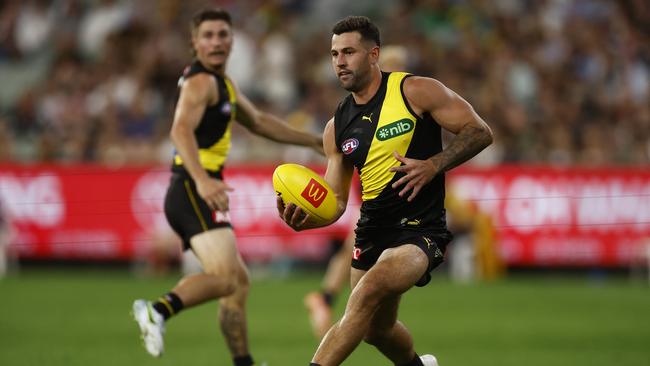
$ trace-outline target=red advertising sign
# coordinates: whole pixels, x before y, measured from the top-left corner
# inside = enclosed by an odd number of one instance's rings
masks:
[[[128,168],[112,169],[93,166],[44,166],[0,166],[0,199],[3,207],[10,217],[14,233],[12,247],[22,258],[49,259],[73,259],[128,260],[142,256],[150,247],[154,238],[173,235],[164,217],[163,200],[170,176],[168,168]],[[306,259],[322,258],[329,249],[327,243],[334,238],[343,239],[353,226],[354,215],[348,212],[335,224],[327,228],[296,233],[278,218],[272,181],[273,165],[259,166],[240,166],[227,168],[224,179],[235,189],[230,195],[230,219],[237,233],[239,249],[246,259],[262,261],[280,257],[294,257]],[[351,195],[351,211],[359,210],[356,195]]]
[[[634,261],[644,244],[650,242],[650,171],[638,169],[558,169],[547,167],[501,166],[487,169],[457,169],[448,176],[448,192],[473,203],[493,219],[497,232],[499,252],[508,264],[526,266],[625,266]],[[130,260],[144,255],[157,237],[172,235],[163,213],[162,204],[170,174],[166,167],[113,169],[94,166],[11,166],[0,166],[0,203],[11,218],[14,231],[12,246],[22,258],[69,259]],[[272,184],[273,165],[257,166],[230,166],[225,171],[226,182],[235,189],[230,195],[230,219],[234,226],[240,251],[247,260],[262,261],[285,257],[309,259],[322,258],[329,249],[327,243],[333,238],[343,238],[352,227],[359,204],[357,194],[350,195],[350,208],[336,224],[322,229],[295,233],[278,218]]]
[[[448,189],[459,197],[473,202],[484,212],[488,213],[496,225],[499,250],[506,263],[527,266],[626,266],[640,256],[641,247],[650,241],[650,171],[638,169],[593,169],[505,166],[495,168],[458,170],[449,176]]]

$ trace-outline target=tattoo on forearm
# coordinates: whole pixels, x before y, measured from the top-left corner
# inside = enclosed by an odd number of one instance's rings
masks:
[[[461,129],[459,133],[455,136],[447,147],[439,154],[434,157],[440,164],[439,172],[445,172],[455,167],[472,158],[486,147],[491,144],[492,138],[489,130],[467,125]]]
[[[233,355],[244,355],[248,353],[247,335],[246,328],[246,319],[243,310],[231,308],[225,306],[221,306],[220,311],[220,321],[221,329],[230,350]]]

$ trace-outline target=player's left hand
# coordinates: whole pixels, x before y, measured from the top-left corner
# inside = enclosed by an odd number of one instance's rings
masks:
[[[405,174],[404,176],[392,184],[392,188],[396,189],[404,184],[404,186],[399,193],[399,196],[402,197],[411,191],[410,195],[408,196],[407,201],[411,202],[425,185],[429,183],[438,172],[438,170],[435,166],[433,161],[428,159],[424,160],[414,159],[404,157],[395,151],[393,154],[396,159],[404,165],[390,168],[390,171],[397,172],[401,172]]]

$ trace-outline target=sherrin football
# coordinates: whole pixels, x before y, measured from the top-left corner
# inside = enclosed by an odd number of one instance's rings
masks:
[[[331,221],[336,212],[336,201],[333,190],[322,177],[310,169],[298,164],[284,164],[277,167],[273,174],[273,186],[275,191],[282,199],[285,204],[292,203],[300,207],[311,216],[309,220],[314,223],[323,223]]]

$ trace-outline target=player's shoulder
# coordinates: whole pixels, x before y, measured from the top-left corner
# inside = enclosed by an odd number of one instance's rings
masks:
[[[326,122],[324,129],[324,133],[333,133],[335,128],[335,118],[333,117]]]
[[[403,88],[404,96],[408,99],[411,105],[426,108],[437,105],[447,100],[450,94],[450,90],[441,82],[433,77],[415,76],[409,77],[404,81]]]
[[[185,90],[189,89],[198,91],[205,90],[213,89],[216,85],[214,77],[212,75],[205,73],[197,73],[199,74],[194,74],[189,77],[179,80],[179,87]]]
[[[179,81],[179,85],[180,93],[182,98],[189,98],[189,100],[202,101],[211,105],[217,99],[219,94],[215,78],[211,74],[205,73],[196,73],[187,78],[182,78]]]
[[[441,89],[445,87],[443,83],[436,79],[435,78],[416,75],[408,74],[404,81],[404,91],[409,92],[416,93],[421,91],[424,89],[430,90],[431,89]]]
[[[185,67],[179,80],[178,85],[180,87],[187,81],[195,79],[202,79],[202,82],[211,81],[214,83],[220,76],[211,71],[205,67],[197,60],[195,60],[190,64]]]

